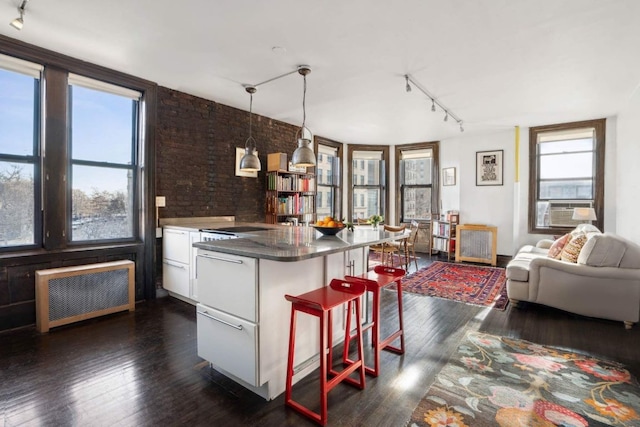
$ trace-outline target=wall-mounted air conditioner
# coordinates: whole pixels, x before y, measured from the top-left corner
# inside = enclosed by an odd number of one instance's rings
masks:
[[[553,200],[549,202],[549,226],[564,227],[574,227],[584,221],[572,219],[574,208],[593,208],[593,201],[575,200]]]

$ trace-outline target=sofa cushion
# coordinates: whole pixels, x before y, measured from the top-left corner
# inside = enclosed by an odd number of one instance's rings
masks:
[[[561,252],[571,237],[570,233],[567,233],[554,241],[550,248],[549,247],[548,257],[555,259],[560,259]]]
[[[591,224],[585,223],[576,226],[572,233],[573,234],[586,233],[584,234],[593,233],[601,233],[601,231],[595,226]]]
[[[525,245],[520,249],[516,255],[508,264],[506,270],[506,275],[507,279],[515,281],[526,282],[529,280],[529,269],[531,261],[536,258],[546,258],[547,254],[547,250],[544,250],[531,245]]]
[[[624,242],[612,234],[606,233],[602,234],[593,234],[589,236],[578,257],[577,263],[597,267],[619,267],[621,261],[626,250],[626,246]]]
[[[560,259],[566,262],[577,263],[578,257],[581,250],[587,240],[587,235],[583,233],[574,236],[564,247],[561,253]]]

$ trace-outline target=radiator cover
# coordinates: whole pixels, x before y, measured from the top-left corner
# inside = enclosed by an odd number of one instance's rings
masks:
[[[456,262],[467,261],[479,263],[487,263],[496,266],[497,262],[497,256],[496,252],[497,242],[497,227],[473,224],[465,224],[457,226],[457,243],[455,253]]]
[[[104,263],[42,270],[36,271],[36,327],[39,332],[47,332],[50,328],[116,312],[135,309],[134,290],[134,263],[130,261],[116,261]]]

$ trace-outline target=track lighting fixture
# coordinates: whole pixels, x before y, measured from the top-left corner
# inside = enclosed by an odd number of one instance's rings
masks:
[[[245,87],[246,92],[250,94],[249,126],[249,136],[245,143],[245,153],[241,159],[239,168],[240,167],[240,171],[251,172],[259,171],[261,168],[261,164],[256,152],[256,144],[255,140],[252,136],[252,103],[253,95],[257,90],[255,86],[249,85]]]
[[[306,119],[306,109],[305,105],[306,101],[306,77],[311,71],[310,67],[306,65],[300,65],[298,68],[298,73],[303,76],[303,100],[302,104],[303,110],[303,120],[300,132],[300,137],[298,140],[298,146],[293,153],[291,161],[294,166],[299,167],[311,167],[316,165],[316,159],[313,150],[310,148],[311,140],[305,137],[305,132],[310,133],[305,125]]]
[[[406,76],[405,74],[406,86],[405,85],[406,92],[411,92],[411,87],[409,83],[409,79],[407,74]]]
[[[406,86],[407,91],[409,91],[410,83],[417,88],[425,95],[430,99],[432,103],[431,109],[432,113],[436,111],[436,106],[440,108],[444,113],[445,111],[444,121],[447,122],[450,116],[458,123],[460,128],[460,132],[464,132],[464,129],[462,125],[462,119],[455,115],[451,110],[447,108],[425,89],[408,74],[405,74]]]
[[[24,22],[25,8],[28,1],[29,0],[23,0],[21,4],[18,8],[18,11],[20,16],[15,19],[11,21],[10,25],[17,30],[21,30],[23,28]]]

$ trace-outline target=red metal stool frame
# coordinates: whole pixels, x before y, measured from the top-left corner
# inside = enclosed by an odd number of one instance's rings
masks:
[[[365,287],[361,280],[333,279],[328,286],[296,296],[285,295],[286,299],[292,303],[285,397],[285,404],[304,415],[323,425],[327,423],[327,395],[336,385],[343,381],[361,389],[365,388],[365,375],[363,355],[362,326],[360,322],[356,321],[356,335],[358,342],[358,360],[348,362],[343,370],[337,371],[332,368],[333,345],[332,322],[332,309],[347,303],[348,314],[352,312],[352,308],[355,304],[356,317],[360,318],[361,309],[360,298],[365,293]],[[296,321],[296,313],[299,311],[318,317],[320,322],[320,413],[315,412],[292,399],[292,384],[294,363]],[[347,316],[345,337],[351,339],[350,332],[350,325],[351,317]],[[348,377],[352,373],[359,369],[359,381]],[[325,345],[324,336],[325,324],[327,328],[327,342]]]
[[[373,293],[372,312],[372,323],[366,326],[364,330],[372,329],[372,345],[374,349],[374,367],[365,366],[365,372],[377,377],[380,372],[380,350],[386,350],[398,354],[404,354],[405,350],[403,322],[402,293],[401,278],[406,275],[406,271],[399,268],[377,265],[374,270],[359,276],[346,276],[345,280],[362,279],[367,291]],[[395,282],[396,283],[398,307],[399,327],[397,330],[382,340],[380,338],[380,289]],[[343,355],[343,361],[347,364],[353,362],[348,357],[348,351],[350,339],[354,337],[349,334],[345,339],[345,351]],[[391,343],[398,338],[400,338],[400,347],[392,346]]]

